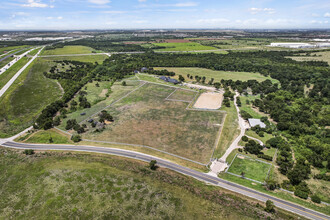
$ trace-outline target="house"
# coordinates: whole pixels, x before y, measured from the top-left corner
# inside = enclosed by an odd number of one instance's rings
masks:
[[[148,70],[148,68],[144,67],[142,67],[141,70],[141,72],[144,72]]]
[[[140,72],[138,70],[134,70],[134,73],[137,74]]]
[[[249,118],[248,120],[250,127],[254,127],[258,125],[262,128],[264,128],[267,126],[259,119]]]
[[[162,76],[158,78],[162,80],[163,80],[163,81],[171,83],[176,84],[180,83],[178,80],[170,78],[171,77]]]

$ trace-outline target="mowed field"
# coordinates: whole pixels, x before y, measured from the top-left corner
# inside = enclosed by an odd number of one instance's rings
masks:
[[[217,136],[224,116],[223,112],[196,111],[186,110],[188,103],[177,101],[168,101],[164,100],[176,89],[170,87],[157,85],[148,83],[144,85],[106,110],[114,117],[114,122],[106,126],[102,132],[98,132],[87,123],[89,131],[83,134],[83,139],[125,143],[132,144],[145,145],[203,163],[208,163],[212,154]],[[193,90],[191,93],[191,99],[197,94]],[[98,115],[92,118],[98,121]],[[184,95],[186,100],[189,100],[186,93]],[[176,97],[180,98],[184,94],[180,94]],[[174,92],[173,96],[176,96]]]
[[[241,176],[243,171],[245,177],[258,181],[262,182],[266,179],[268,171],[271,165],[252,159],[248,157],[240,156],[238,155],[234,160],[228,170],[228,172],[230,172]]]
[[[23,72],[0,99],[0,137],[6,137],[11,136],[23,130],[32,124],[33,121],[41,111],[43,109],[49,104],[57,99],[62,95],[62,91],[56,81],[46,78],[43,74],[43,72],[48,71],[52,64],[41,60],[37,59],[27,68]]]
[[[92,53],[92,51],[96,51],[95,50],[89,47],[83,46],[65,46],[62,48],[58,48],[50,50],[43,50],[41,54],[42,55],[56,55],[73,54],[85,54]]]
[[[177,68],[167,67],[157,67],[153,69],[159,70],[164,69],[177,73],[176,74],[176,76],[172,77],[178,79],[178,76],[181,75],[185,78],[185,81],[190,82],[188,81],[193,81],[196,79],[188,79],[187,74],[189,74],[193,76],[193,77],[198,76],[202,77],[205,76],[206,78],[206,83],[212,78],[214,78],[214,82],[219,82],[221,79],[228,80],[230,79],[234,81],[239,80],[243,81],[252,80],[256,80],[260,82],[265,80],[268,79],[272,81],[273,83],[278,81],[270,77],[266,77],[258,73],[246,72],[240,72],[220,71],[216,71],[208,69],[202,68],[189,68],[181,67]]]
[[[210,46],[205,46],[195,42],[187,42],[183,43],[154,43],[152,44],[158,46],[167,47],[163,49],[158,49],[155,51],[190,51],[209,50],[217,50],[217,48]]]
[[[296,56],[292,57],[287,57],[297,61],[322,61],[327,62],[330,66],[330,51],[323,51],[325,52],[321,52],[311,53],[311,56],[304,56],[300,57]]]

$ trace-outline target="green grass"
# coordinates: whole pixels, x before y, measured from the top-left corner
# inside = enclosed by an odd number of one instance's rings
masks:
[[[235,108],[233,103],[231,100],[231,106],[229,107],[222,106],[221,110],[226,111],[227,115],[226,115],[224,124],[222,129],[219,143],[216,149],[215,148],[214,157],[216,158],[220,158],[225,152],[233,141],[238,135],[240,131],[239,127],[238,126],[238,120],[236,108]]]
[[[243,171],[245,174],[244,176],[251,179],[262,182],[264,182],[266,179],[268,171],[271,165],[270,164],[266,164],[250,158],[246,157],[243,159],[236,157],[235,159],[227,171],[235,174],[240,175],[241,175]]]
[[[282,199],[301,205],[307,208],[308,208],[330,215],[330,210],[328,206],[324,205],[317,205],[309,200],[304,200],[289,193],[278,190],[273,191],[269,191],[264,188],[261,184],[253,182],[249,180],[234,176],[227,173],[220,173],[219,177],[229,181],[235,182],[242,185],[259,191],[279,198]]]
[[[201,77],[205,76],[206,78],[206,84],[213,77],[215,82],[220,82],[221,79],[228,80],[230,79],[234,81],[239,80],[243,81],[252,80],[254,79],[260,82],[269,79],[273,82],[277,82],[277,80],[273,79],[270,77],[266,77],[258,73],[244,72],[236,72],[222,71],[218,71],[202,68],[190,68],[186,67],[182,68],[181,67],[177,68],[163,67],[157,67],[156,70],[166,69],[169,71],[175,72],[176,74],[177,75],[173,78],[178,78],[179,75],[182,75],[185,79],[187,82],[196,80],[194,79],[192,80],[188,79],[187,74],[191,74],[194,78],[196,75]]]
[[[191,51],[208,50],[214,50],[218,49],[210,46],[205,46],[195,42],[188,42],[186,43],[153,43],[153,45],[165,47],[167,48],[163,49],[158,49],[155,51]]]
[[[27,55],[29,55],[33,56],[37,54],[40,49],[41,48],[38,48],[33,50]]]
[[[83,46],[65,46],[62,48],[58,48],[50,50],[44,50],[42,51],[42,55],[55,55],[72,54],[85,54],[92,53],[92,51],[96,51],[95,50],[89,47]]]
[[[15,51],[23,48],[27,46],[25,45],[21,45],[23,46],[14,46],[4,47],[0,47],[0,55],[5,52],[6,52],[10,51],[15,50]]]
[[[145,145],[194,160],[203,163],[208,163],[213,151],[216,138],[220,128],[217,124],[221,124],[224,115],[220,112],[195,111],[186,110],[188,103],[184,102],[170,101],[165,101],[165,98],[174,91],[174,88],[158,85],[150,84],[146,84],[123,99],[111,107],[107,109],[113,116],[115,121],[106,127],[104,131],[98,132],[87,123],[89,131],[82,135],[84,139],[104,141],[108,141],[133,144]],[[190,92],[190,98],[195,97],[195,92]],[[94,120],[98,121],[98,116],[94,116]]]
[[[274,137],[272,134],[267,134],[269,133],[264,132],[264,137],[260,137],[256,132],[251,130],[247,130],[245,134],[252,137],[256,138],[260,140],[265,144],[267,140],[268,140]]]
[[[0,68],[1,68],[5,66],[13,60],[16,58],[13,57],[9,57],[5,59],[0,62]]]
[[[98,64],[102,64],[104,60],[108,58],[108,56],[106,55],[102,55],[103,54],[99,55],[93,55],[75,56],[66,56],[60,57],[62,56],[56,57],[51,57],[43,58],[43,59],[51,61],[55,61],[68,60],[73,61],[88,62],[93,63],[97,62]]]
[[[300,56],[289,57],[287,57],[297,61],[323,61],[328,63],[329,65],[330,63],[330,51],[323,51],[325,52],[321,52],[311,53],[311,56],[304,56],[298,57]],[[314,56],[315,55],[317,56]]]
[[[0,107],[0,137],[6,137],[15,134],[31,125],[33,121],[37,116],[46,106],[60,97],[62,93],[58,84],[53,80],[46,78],[43,74],[44,71],[48,71],[51,64],[38,59],[30,65],[23,72],[0,99],[1,106]]]
[[[189,102],[193,101],[194,98],[197,94],[198,93],[191,90],[177,89],[174,93],[169,96],[168,99],[181,100]]]
[[[0,76],[0,89],[14,76],[17,72],[18,71],[31,59],[27,57],[23,57],[13,65],[3,73]]]
[[[55,129],[50,129],[52,130],[41,130],[29,136],[24,142],[29,143],[42,143],[51,144],[49,143],[56,144],[71,144],[73,143],[68,136],[64,135]],[[50,138],[52,138],[52,142],[50,142]]]
[[[0,215],[0,219],[17,218],[26,219],[30,218],[39,219],[69,219],[73,218],[86,219],[205,219],[205,215],[209,219],[264,219],[268,216],[275,219],[297,218],[298,217],[278,209],[275,214],[268,214],[263,209],[264,204],[256,207],[256,202],[248,198],[242,198],[216,186],[209,186],[192,178],[164,169],[153,171],[147,168],[147,164],[133,160],[104,155],[76,153],[58,153],[54,152],[40,153],[30,156],[26,156],[20,152],[0,148],[0,178],[5,181],[0,181]]]

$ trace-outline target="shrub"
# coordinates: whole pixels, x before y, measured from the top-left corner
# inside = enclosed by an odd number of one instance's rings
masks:
[[[242,141],[247,142],[248,141],[248,137],[247,136],[243,136],[242,139]]]
[[[72,135],[71,139],[73,142],[77,142],[81,141],[81,136],[79,135]]]
[[[294,195],[304,199],[307,199],[308,197],[308,193],[298,189],[299,190],[295,190],[294,192]]]
[[[265,211],[271,213],[275,212],[275,208],[274,210],[275,206],[274,204],[271,200],[267,200],[266,203]]]
[[[157,162],[156,160],[151,160],[149,163],[149,168],[152,170],[156,170],[157,168],[157,164],[156,166]]]
[[[312,195],[311,198],[312,201],[316,203],[321,203],[321,199],[316,195]]]
[[[35,153],[33,149],[27,149],[22,152],[26,155],[33,155]]]

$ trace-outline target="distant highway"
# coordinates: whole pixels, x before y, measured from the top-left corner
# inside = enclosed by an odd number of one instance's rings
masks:
[[[272,200],[276,206],[283,209],[302,216],[310,219],[321,220],[330,220],[330,217],[326,215],[313,210],[308,209],[294,203],[283,200],[257,191],[240,185],[235,183],[230,182],[217,177],[211,176],[207,174],[185,167],[176,164],[166,160],[156,157],[137,152],[113,148],[87,146],[65,145],[43,144],[33,144],[19,143],[8,141],[1,144],[2,146],[10,148],[21,149],[48,150],[76,151],[92,152],[97,153],[108,154],[126,157],[148,162],[152,160],[157,160],[157,164],[162,167],[167,168],[185,175],[190,176],[210,184],[216,185],[226,189],[260,201],[265,202],[268,200]]]

